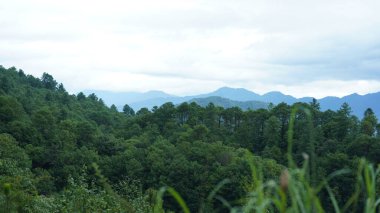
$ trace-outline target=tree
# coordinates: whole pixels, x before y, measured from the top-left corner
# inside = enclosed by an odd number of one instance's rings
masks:
[[[5,162],[3,161],[8,161],[10,160],[14,162],[15,162],[18,167],[26,168],[30,168],[31,166],[31,162],[28,156],[25,152],[25,150],[20,147],[19,147],[18,143],[11,135],[7,134],[0,134],[0,167],[4,165],[1,164]]]
[[[66,90],[61,82],[58,86],[58,91],[61,92],[66,92]]]
[[[86,99],[86,97],[83,92],[79,92],[77,96],[77,100],[81,101]]]
[[[6,123],[11,121],[16,120],[21,118],[24,112],[21,104],[14,98],[10,96],[0,96],[0,123],[2,122]],[[0,128],[1,130],[1,126]]]
[[[49,74],[45,72],[42,76],[41,81],[44,87],[48,89],[55,90],[57,86],[58,83],[56,82],[52,76],[52,75]]]
[[[279,119],[280,123],[280,138],[279,145],[281,149],[285,150],[287,146],[287,141],[286,143],[287,138],[287,134],[290,115],[291,107],[287,104],[283,102],[275,106],[271,111],[271,113]]]
[[[189,117],[189,108],[190,108],[188,103],[186,102],[185,102],[181,104],[177,107],[177,118],[179,121],[180,125],[181,125],[185,124]]]
[[[10,81],[9,80],[9,79],[4,76],[5,77],[1,77],[0,80],[0,90],[2,90],[6,93],[8,93],[12,86]]]
[[[145,108],[141,108],[141,109],[137,111],[136,115],[147,115],[151,113],[148,108],[144,107]]]
[[[125,104],[123,108],[123,112],[126,116],[131,117],[129,116],[133,116],[135,115],[135,111],[132,109],[134,108],[132,108],[127,104]]]
[[[204,125],[195,125],[191,137],[192,140],[201,140],[206,141],[207,134],[209,133],[209,129]]]
[[[280,122],[278,118],[274,116],[272,116],[265,122],[264,131],[264,139],[266,143],[266,145],[270,147],[273,146],[278,146],[278,145],[280,138],[280,134],[281,126]]]
[[[146,212],[152,210],[151,205],[155,200],[156,190],[165,185],[174,187],[184,199],[192,211],[214,212],[213,210],[224,212],[229,210],[222,204],[239,205],[249,199],[247,206],[256,207],[251,201],[257,198],[254,193],[260,192],[268,202],[267,211],[282,211],[274,206],[271,197],[283,198],[276,193],[277,181],[280,173],[286,163],[287,133],[293,133],[292,154],[297,165],[304,165],[303,169],[299,168],[289,168],[290,181],[288,191],[283,191],[289,201],[294,200],[291,184],[302,187],[327,182],[339,205],[345,203],[355,190],[359,196],[368,194],[359,188],[367,186],[367,176],[375,181],[372,174],[355,179],[356,168],[369,168],[370,174],[376,171],[368,164],[359,167],[358,158],[366,158],[374,165],[380,164],[380,125],[372,109],[366,109],[362,121],[351,115],[351,109],[346,103],[337,111],[329,110],[322,112],[315,98],[311,103],[297,103],[292,106],[282,103],[264,109],[244,111],[236,107],[225,109],[211,103],[205,107],[192,103],[175,104],[167,103],[150,111],[146,108],[140,109],[134,117],[134,112],[129,106],[124,108],[123,113],[118,113],[115,104],[108,108],[94,93],[87,98],[82,92],[75,96],[65,92],[63,85],[56,86],[53,77],[47,74],[41,80],[30,75],[26,76],[15,68],[6,69],[0,66],[0,141],[0,212],[71,212],[75,211],[92,212]],[[325,211],[333,212],[329,194],[325,189],[318,191],[307,187]],[[162,210],[180,211],[176,202],[167,195]],[[296,112],[294,125],[289,132],[290,113],[293,106],[300,110]],[[334,173],[344,167],[353,171],[348,174]],[[325,180],[330,173],[341,174],[336,178]],[[367,197],[358,200],[358,207],[362,206]],[[301,204],[307,202],[307,192],[301,199]],[[227,177],[230,183],[218,185]],[[285,208],[293,205],[285,199]],[[215,195],[213,199],[206,199],[210,193]],[[252,156],[249,151],[253,152],[257,156]]]
[[[310,104],[311,111],[313,122],[314,127],[317,127],[321,125],[321,119],[320,104],[314,97],[312,101]]]
[[[169,132],[169,133],[173,131],[173,128],[176,128],[176,119],[175,121],[176,115],[176,109],[173,103],[169,102],[164,104],[155,110],[153,114],[153,118],[155,122],[158,126],[162,134],[165,134]]]
[[[364,116],[364,117],[361,122],[361,132],[369,136],[375,136],[376,130],[377,121],[378,121],[372,109],[370,108],[369,108],[365,111]]]
[[[99,100],[95,93],[90,93],[92,94],[88,95],[88,98],[93,101],[97,102]]]
[[[113,104],[112,104],[110,108],[112,111],[117,112],[118,111],[116,106]]]
[[[56,119],[58,119],[54,115],[51,109],[47,107],[43,107],[37,111],[32,115],[32,118],[33,124],[37,129],[45,138],[46,139],[51,140],[54,136],[54,132],[55,128],[54,127],[56,124]],[[48,141],[51,142],[53,141]]]
[[[343,103],[340,109],[335,113],[333,114],[336,114],[329,117],[333,117],[332,118],[329,123],[329,127],[324,129],[328,130],[332,130],[331,132],[334,136],[334,137],[340,141],[342,141],[348,137],[352,132],[353,134],[354,122],[352,115],[351,117],[351,112],[352,112],[351,108],[347,103]],[[325,127],[327,127],[326,124]]]
[[[213,103],[209,103],[205,108],[204,114],[205,122],[204,122],[207,127],[213,131],[216,131],[216,129],[218,126],[218,109]]]

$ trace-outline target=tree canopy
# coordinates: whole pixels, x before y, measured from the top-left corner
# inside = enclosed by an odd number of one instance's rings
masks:
[[[222,202],[209,199],[210,193],[231,203],[239,204],[255,185],[251,165],[261,168],[263,180],[277,180],[289,163],[286,155],[291,154],[298,166],[302,166],[307,157],[312,161],[310,174],[316,182],[322,181],[330,174],[342,168],[352,169],[351,173],[343,174],[339,181],[332,182],[337,202],[348,200],[354,191],[355,179],[353,174],[358,166],[358,158],[365,157],[374,164],[380,164],[380,137],[378,120],[371,109],[366,109],[362,121],[351,114],[349,105],[344,103],[338,111],[321,111],[316,100],[308,104],[298,103],[291,106],[284,103],[265,109],[245,110],[235,107],[223,109],[212,104],[202,107],[195,103],[176,105],[169,103],[149,109],[143,108],[136,112],[126,103],[121,113],[113,106],[108,107],[94,94],[87,96],[82,93],[70,94],[47,72],[39,79],[14,68],[7,69],[0,66],[0,188],[0,204],[6,212],[51,212],[58,209],[63,212],[151,212],[159,189],[163,186],[173,187],[186,201],[191,211],[205,211],[213,209],[223,212],[229,209]],[[164,209],[178,212],[180,208],[173,198],[164,197]],[[322,204],[326,211],[333,210],[326,190],[321,195]],[[289,154],[287,144],[289,132],[293,133],[293,148]],[[223,180],[228,180],[219,191],[214,191]],[[291,118],[293,110],[295,119],[293,126]],[[253,157],[246,157],[252,153]]]

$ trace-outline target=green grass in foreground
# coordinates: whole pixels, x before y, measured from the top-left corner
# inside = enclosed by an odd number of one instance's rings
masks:
[[[302,166],[297,166],[292,157],[293,129],[296,112],[302,109],[306,114],[310,114],[307,109],[295,107],[291,114],[288,135],[288,166],[283,171],[278,181],[272,180],[264,181],[262,169],[255,165],[254,156],[247,151],[245,155],[249,162],[253,180],[251,185],[247,186],[250,192],[246,196],[233,203],[218,195],[218,191],[229,181],[227,180],[220,182],[209,195],[204,204],[200,206],[199,212],[218,212],[212,208],[212,203],[219,202],[230,212],[234,213],[289,212],[293,213],[324,212],[360,212],[371,213],[380,212],[379,184],[380,176],[380,166],[376,166],[364,159],[360,159],[356,172],[356,183],[350,187],[354,188],[353,193],[344,203],[339,203],[335,196],[333,188],[329,184],[331,180],[353,171],[339,170],[326,177],[323,181],[316,184],[313,175],[313,162],[314,156],[305,154]],[[147,202],[145,196],[132,197],[129,203],[118,197],[102,175],[96,164],[94,166],[95,175],[104,190],[98,191],[91,189],[85,184],[73,182],[62,194],[52,198],[40,196],[32,202],[25,202],[30,198],[20,199],[22,193],[12,188],[11,183],[4,183],[0,195],[0,212],[20,212],[17,207],[23,207],[22,212],[149,212],[160,213],[169,212],[164,209],[164,195],[168,194],[175,199],[182,211],[186,213],[190,212],[185,200],[172,187],[163,187],[152,196],[152,201]],[[327,203],[322,203],[322,197],[327,194],[329,205],[333,208],[325,209]],[[32,203],[32,206],[26,206],[21,202]],[[130,190],[131,186],[127,185],[126,189]],[[138,211],[130,209],[139,209]]]
[[[346,187],[356,187],[349,200],[342,204],[338,203],[333,191],[329,184],[330,180],[351,172],[348,170],[339,170],[331,174],[318,184],[312,184],[313,180],[310,174],[312,164],[308,155],[304,154],[304,162],[302,167],[297,167],[292,158],[293,129],[294,125],[296,112],[301,109],[310,117],[308,109],[296,107],[292,110],[288,134],[288,168],[283,171],[278,181],[271,180],[264,183],[261,169],[255,166],[252,154],[248,153],[245,156],[250,159],[253,182],[250,192],[247,197],[241,200],[242,205],[233,206],[227,201],[222,198],[217,196],[217,192],[228,180],[222,181],[210,194],[207,200],[210,202],[214,199],[219,201],[232,213],[248,213],[253,212],[257,213],[278,212],[284,213],[289,212],[293,213],[326,212],[321,202],[320,195],[322,190],[326,190],[335,213],[348,212],[358,212],[371,213],[380,212],[380,198],[378,194],[378,185],[380,178],[380,165],[375,166],[364,159],[360,159],[356,177],[356,185]],[[159,190],[153,212],[158,213],[165,212],[163,209],[163,197],[166,191],[176,200],[183,212],[189,213],[190,211],[182,197],[172,188],[168,187],[164,187]],[[207,212],[201,208],[200,212]]]

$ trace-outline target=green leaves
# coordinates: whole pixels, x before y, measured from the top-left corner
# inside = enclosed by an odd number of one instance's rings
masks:
[[[185,202],[179,194],[173,188],[169,187],[163,187],[158,191],[156,199],[156,204],[154,207],[154,213],[159,213],[164,212],[162,209],[163,203],[163,199],[165,192],[168,192],[170,196],[172,196],[181,208],[184,213],[190,213],[190,211]]]
[[[349,106],[345,104],[337,111],[320,111],[320,105],[314,100],[311,104],[297,103],[291,106],[283,103],[265,109],[244,111],[236,107],[226,109],[210,104],[204,107],[194,103],[184,103],[177,106],[170,102],[151,110],[144,108],[135,113],[131,106],[125,105],[122,113],[118,112],[115,106],[108,107],[94,94],[69,95],[62,84],[57,87],[57,83],[52,76],[46,73],[39,79],[12,68],[8,69],[0,67],[0,188],[0,205],[8,205],[6,211],[43,212],[131,212],[196,211],[211,212],[215,211],[248,212],[333,212],[363,211],[372,212],[379,206],[379,170],[374,165],[380,162],[380,125],[372,110],[368,109],[362,121],[351,115]],[[371,163],[358,161],[359,157],[366,157]],[[349,171],[359,171],[356,175]]]

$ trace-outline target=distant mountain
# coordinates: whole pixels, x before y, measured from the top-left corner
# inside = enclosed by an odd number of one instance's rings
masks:
[[[172,95],[159,91],[150,91],[145,93],[131,92],[115,92],[105,91],[87,90],[83,92],[87,95],[94,93],[100,98],[108,105],[115,104],[120,111],[126,103],[134,109],[138,110],[144,107],[150,109],[154,106],[159,106],[167,102],[171,102],[175,104],[186,102],[190,100],[199,98],[216,97],[221,97],[226,99],[230,99],[234,101],[250,101],[255,100],[260,98],[261,96],[248,90],[241,88],[236,89],[234,88],[223,87],[213,92],[199,95],[191,96],[180,97]]]
[[[118,109],[122,109],[122,107],[126,104],[136,103],[141,102],[148,100],[152,100],[162,98],[164,99],[169,98],[175,98],[176,96],[165,93],[161,91],[150,91],[142,93],[138,92],[114,92],[108,91],[90,90],[86,90],[82,93],[88,95],[92,93],[96,94],[99,98],[102,98],[104,102],[108,105],[110,105],[114,104],[116,105]],[[163,104],[161,102],[157,102],[158,106]],[[143,106],[138,105],[138,109],[142,108]],[[148,107],[152,105],[148,103]]]
[[[159,91],[152,91],[144,93],[129,92],[123,93],[119,93],[103,91],[85,91],[86,94],[94,93],[99,97],[103,99],[107,105],[115,104],[120,110],[126,103],[136,110],[138,110],[143,107],[150,109],[154,106],[159,106],[167,102],[171,102],[177,104],[184,102],[194,101],[201,105],[205,103],[209,104],[209,100],[213,100],[214,104],[226,107],[231,106],[239,106],[243,109],[247,109],[247,106],[263,106],[268,103],[278,104],[284,102],[290,105],[299,102],[311,102],[313,98],[311,97],[298,98],[276,91],[270,92],[263,95],[258,94],[242,88],[235,88],[223,87],[213,92],[191,96],[180,97],[172,95]],[[364,95],[352,94],[342,98],[334,97],[326,97],[318,100],[320,103],[322,111],[328,109],[335,110],[339,109],[342,104],[346,102],[352,107],[353,114],[362,119],[364,111],[368,108],[372,108],[378,118],[380,118],[380,92]]]
[[[155,106],[160,106],[165,103],[170,102],[174,103],[172,104],[177,104],[185,102],[191,98],[179,97],[159,97],[157,98],[148,99],[144,100],[135,102],[128,103],[128,105],[132,107],[136,111],[144,107],[150,109]]]
[[[244,101],[259,100],[261,96],[260,95],[245,89],[241,88],[235,88],[223,87],[213,92],[205,94],[194,96],[196,98],[201,98],[208,97],[217,96],[233,100],[240,101]]]
[[[298,102],[298,101],[299,100],[292,96],[283,94],[283,93],[276,91],[272,91],[274,92],[270,92],[263,95],[258,99],[256,99],[261,101],[268,102],[275,104],[278,104],[282,102],[289,103],[287,104],[292,104]]]
[[[189,103],[194,102],[201,106],[205,107],[206,106],[210,103],[212,103],[217,106],[220,106],[224,108],[239,107],[243,110],[247,110],[250,109],[254,110],[262,108],[264,109],[268,108],[269,103],[266,103],[258,101],[235,101],[230,99],[224,98],[217,96],[210,96],[212,97],[200,98],[195,98],[188,101]]]
[[[335,110],[339,109],[341,105],[345,102],[349,104],[352,110],[354,115],[359,116],[357,117],[362,118],[365,110],[368,108],[372,108],[372,109],[380,120],[380,92],[376,92],[378,93],[372,93],[364,95],[360,95],[355,93],[341,98],[333,97],[326,97],[319,100],[321,107],[322,110],[326,110],[328,109]]]

